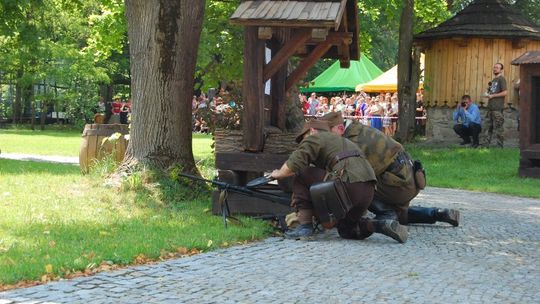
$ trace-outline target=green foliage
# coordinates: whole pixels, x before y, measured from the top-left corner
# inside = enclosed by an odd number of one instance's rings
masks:
[[[195,88],[205,91],[211,88],[219,88],[222,81],[232,82],[238,81],[242,78],[243,68],[243,29],[241,26],[231,25],[229,19],[240,2],[239,0],[223,1],[210,0],[206,2],[205,15],[198,52],[196,76],[199,87]]]
[[[49,97],[45,99],[40,96],[37,105],[54,105],[56,110],[64,112],[78,125],[83,125],[93,114],[97,100],[98,84],[110,82],[111,76],[118,71],[119,64],[107,64],[112,52],[122,50],[125,40],[120,38],[126,30],[123,14],[123,1],[81,1],[47,0],[27,1],[3,1],[0,5],[0,11],[5,17],[0,25],[0,40],[3,46],[0,50],[0,70],[5,72],[4,77],[19,85],[26,87],[37,84],[43,84]]]
[[[402,1],[398,0],[385,1],[367,0],[358,2],[359,11],[360,37],[360,47],[363,53],[374,62],[377,66],[383,70],[387,70],[396,64],[397,60],[398,40]],[[450,13],[446,10],[446,1],[436,0],[415,0],[415,12],[416,18],[414,28],[415,33],[428,29],[442,22],[450,17]]]

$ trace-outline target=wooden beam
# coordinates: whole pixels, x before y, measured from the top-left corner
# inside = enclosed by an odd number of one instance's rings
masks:
[[[336,45],[343,43],[348,45],[352,43],[352,33],[348,32],[329,32],[327,36],[326,37],[325,42],[327,42]],[[311,39],[306,42],[306,44],[315,44],[315,45],[320,43],[319,41],[315,41]]]
[[[258,30],[258,39],[264,40],[268,40],[272,38],[272,36],[273,32],[271,27],[259,27]]]
[[[316,42],[320,42],[325,41],[327,36],[328,36],[329,29],[327,28],[313,28],[311,34],[311,40]]]
[[[343,19],[339,17],[343,16],[346,8],[347,0],[341,0],[340,7],[340,8],[338,12],[337,18],[338,22],[335,23],[334,26],[335,31],[338,31],[339,27],[340,29],[341,22]]]
[[[347,12],[345,9],[345,11],[341,17],[342,19],[340,27],[340,31],[343,32],[348,32],[348,23]],[[345,4],[346,6],[346,3]]]
[[[260,172],[269,171],[275,169],[279,169],[288,158],[288,154],[251,153],[239,152],[223,152],[215,154],[216,162],[216,168],[220,170],[248,171],[251,172]]]
[[[286,126],[286,93],[285,88],[288,69],[288,64],[283,64],[279,70],[271,77],[271,102],[272,106],[270,118],[270,124],[280,129],[281,130],[285,130]],[[272,53],[278,52],[279,49],[282,48],[282,44],[278,42],[272,45]]]
[[[340,59],[340,68],[342,68],[346,69],[350,67],[350,59]]]
[[[265,46],[265,41],[258,39],[258,31],[256,27],[246,27],[244,35],[245,39],[244,52],[244,65],[243,96],[244,109],[243,126],[244,135],[243,138],[245,150],[255,152],[262,151],[264,143],[264,83],[262,77],[263,66],[264,62]]]
[[[310,32],[306,31],[299,31],[289,40],[285,43],[281,49],[280,49],[266,66],[264,66],[263,75],[263,82],[265,82],[273,76],[287,61],[291,56],[295,54],[296,50],[302,46],[310,37]]]
[[[316,46],[314,50],[305,58],[301,61],[298,67],[291,73],[287,79],[286,86],[286,92],[298,81],[303,78],[309,69],[333,46],[326,41]]]
[[[292,207],[253,197],[250,197],[232,192],[229,192],[227,198],[229,210],[232,214],[240,214],[256,216],[270,215],[277,216],[284,216],[295,211]],[[221,207],[219,203],[219,191],[214,191],[212,194],[212,213],[216,215],[221,215]],[[271,193],[276,194],[288,195],[280,191],[267,191]]]
[[[343,68],[348,68],[350,65],[350,52],[349,45],[344,43],[337,47],[340,48],[341,48],[340,53],[340,67]]]

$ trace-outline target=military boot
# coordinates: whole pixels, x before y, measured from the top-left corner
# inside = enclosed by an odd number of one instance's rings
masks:
[[[435,214],[435,220],[440,221],[448,223],[455,227],[459,226],[460,214],[461,213],[457,210],[453,209],[448,209],[444,208],[446,209],[438,209]]]
[[[433,224],[437,221],[436,219],[436,215],[438,208],[429,208],[416,206],[412,206],[407,209],[408,220],[408,224],[420,223],[425,224]]]
[[[284,233],[284,237],[290,239],[299,239],[308,238],[312,236],[313,236],[313,225],[310,223],[306,224],[301,224],[292,230],[288,230]]]
[[[367,225],[360,225],[360,223],[352,221],[347,219],[342,219],[344,220],[339,221],[337,225],[338,234],[345,239],[351,239],[362,240],[370,236],[374,232],[368,230]]]
[[[401,243],[405,243],[408,237],[408,231],[406,226],[401,225],[398,221],[394,220],[374,220],[373,222],[374,232],[380,233],[390,237],[397,241]]]
[[[452,209],[426,208],[426,207],[413,206],[408,208],[408,224],[418,223],[429,224],[433,224],[438,221],[445,222],[450,224],[455,227],[459,225],[460,214],[458,210]]]

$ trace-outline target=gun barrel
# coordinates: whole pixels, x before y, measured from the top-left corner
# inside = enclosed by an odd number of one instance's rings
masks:
[[[180,173],[179,176],[185,177],[190,179],[199,181],[209,183],[216,186],[222,190],[227,190],[248,196],[255,197],[271,201],[277,203],[286,205],[290,205],[290,198],[274,194],[261,191],[253,190],[249,189],[245,187],[233,185],[223,182],[212,180],[204,179],[204,178],[184,173]]]

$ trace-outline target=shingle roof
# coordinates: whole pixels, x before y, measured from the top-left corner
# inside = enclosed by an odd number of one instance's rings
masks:
[[[504,38],[514,39],[519,38],[527,38],[536,40],[540,40],[540,28],[508,4],[500,0],[476,0],[452,18],[442,23],[436,27],[423,32],[415,36],[415,40],[426,40],[439,39],[453,37],[481,37]]]
[[[252,1],[246,1],[242,2],[230,18],[232,23],[243,24],[255,23],[260,26],[270,26],[274,25],[281,26],[331,27],[337,28],[345,9],[346,1],[335,0],[321,1],[287,1],[265,0],[256,0]]]
[[[536,64],[540,63],[540,51],[528,51],[523,54],[511,62],[512,65],[532,64]]]
[[[279,0],[248,0],[242,2],[230,18],[231,23],[247,26],[252,26],[278,28],[310,28],[315,29],[324,28],[328,29],[330,33],[338,32],[352,35],[352,42],[348,45],[350,59],[355,60],[359,60],[360,56],[358,41],[359,32],[358,23],[358,15],[357,0],[305,0],[301,1]],[[322,58],[341,58],[338,48],[334,45]],[[314,48],[313,43],[307,46],[308,51]]]

